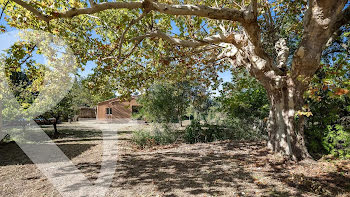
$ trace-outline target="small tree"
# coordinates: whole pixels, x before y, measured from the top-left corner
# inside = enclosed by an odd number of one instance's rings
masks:
[[[265,136],[266,132],[266,120],[269,114],[269,105],[268,98],[266,92],[262,86],[254,78],[250,76],[244,70],[240,70],[235,73],[232,78],[232,82],[228,82],[223,85],[223,90],[221,91],[221,95],[218,99],[220,106],[219,110],[224,113],[228,121],[225,121],[227,126],[232,126],[236,128],[241,128],[237,130],[246,132],[250,132],[256,137],[260,138]]]
[[[60,101],[56,106],[49,111],[43,114],[42,117],[46,119],[46,120],[50,120],[50,118],[54,118],[54,120],[52,120],[52,122],[54,130],[54,136],[58,136],[59,134],[57,127],[57,124],[60,119],[67,119],[75,113],[73,102],[73,98],[74,99],[71,93],[71,91],[67,96]]]
[[[211,99],[206,87],[200,85],[196,85],[192,87],[191,92],[191,104],[193,112],[193,113],[197,113],[195,117],[199,120],[202,118],[207,122],[206,116],[208,115],[209,109],[212,106],[213,102]]]
[[[269,109],[269,103],[267,94],[262,85],[257,82],[254,78],[250,76],[244,70],[236,73],[232,78],[232,82],[228,82],[223,85],[223,90],[221,91],[221,95],[218,99],[221,104],[221,111],[225,112],[229,117],[234,118],[238,118],[244,120],[252,121],[256,119],[260,119],[261,120],[268,117]]]
[[[188,85],[185,83],[169,84],[171,83],[158,83],[149,88],[147,92],[138,99],[143,108],[144,115],[149,119],[156,122],[162,122],[169,123],[175,120],[179,120],[182,127],[182,119],[190,102]]]

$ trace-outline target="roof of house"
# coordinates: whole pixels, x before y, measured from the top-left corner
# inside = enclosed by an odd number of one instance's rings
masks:
[[[107,103],[120,102],[126,102],[129,100],[120,100],[120,98],[114,98],[104,101],[101,102],[96,105],[100,105],[105,104]],[[133,96],[132,95],[131,100],[133,100],[137,99],[137,96]]]

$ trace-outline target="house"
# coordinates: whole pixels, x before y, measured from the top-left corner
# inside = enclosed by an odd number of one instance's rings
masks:
[[[78,116],[79,118],[88,119],[95,119],[96,117],[96,108],[86,107],[81,107],[79,108],[79,112]]]
[[[105,101],[102,102],[97,105],[97,120],[104,120],[125,119],[131,119],[133,113],[137,113],[140,107],[136,100],[136,97],[134,97],[129,101],[121,101],[120,99],[116,98]]]

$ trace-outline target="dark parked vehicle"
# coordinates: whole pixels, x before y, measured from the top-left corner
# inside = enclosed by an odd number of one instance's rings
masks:
[[[55,118],[43,119],[45,118],[37,118],[33,120],[39,125],[49,125],[53,124],[56,120]]]

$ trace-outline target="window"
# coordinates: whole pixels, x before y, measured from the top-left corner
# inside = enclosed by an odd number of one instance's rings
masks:
[[[112,113],[112,108],[106,108],[106,113],[107,115],[111,115]]]

